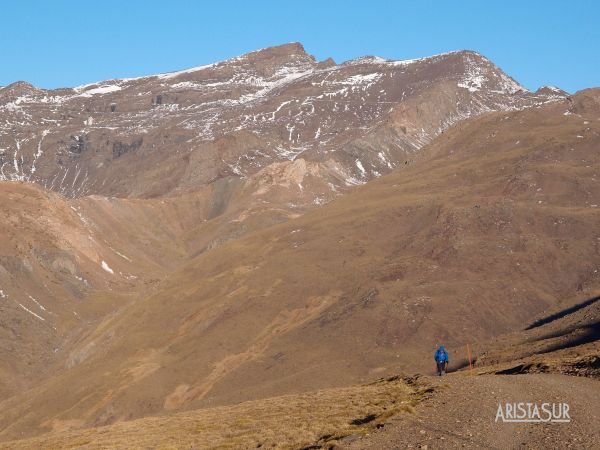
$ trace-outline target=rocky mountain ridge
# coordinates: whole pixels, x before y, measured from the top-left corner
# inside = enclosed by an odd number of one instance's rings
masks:
[[[564,98],[565,94],[558,91],[529,92],[476,52],[460,51],[410,61],[391,61],[376,57],[363,57],[337,65],[331,60],[317,62],[299,43],[265,49],[206,66],[152,76],[105,81],[72,88],[41,90],[21,81],[0,89],[0,179],[35,182],[72,198],[94,194],[123,197],[152,197],[170,195],[233,178],[245,179],[279,163],[288,166],[301,159],[314,169],[307,174],[314,184],[301,203],[323,203],[348,186],[360,184],[397,168],[426,143],[460,120],[494,110],[513,110]],[[303,189],[302,180],[296,188]]]

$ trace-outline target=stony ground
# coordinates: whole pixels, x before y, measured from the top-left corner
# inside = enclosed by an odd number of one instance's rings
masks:
[[[484,449],[535,448],[585,449],[597,448],[600,441],[600,381],[594,379],[553,374],[549,375],[539,374],[496,376],[471,376],[459,374],[452,374],[442,378],[426,377],[432,384],[440,387],[431,398],[418,406],[415,415],[402,415],[390,420],[386,426],[364,437],[348,436],[341,448],[362,449],[402,449],[411,448],[432,449],[479,448]],[[568,423],[535,424],[527,423],[496,423],[495,418],[499,402],[522,402],[565,402],[569,404],[572,421]]]

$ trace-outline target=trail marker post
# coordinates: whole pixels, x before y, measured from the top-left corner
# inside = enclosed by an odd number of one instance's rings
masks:
[[[468,357],[469,365],[471,373],[472,375],[472,369],[473,369],[471,356],[470,345],[471,344],[467,343],[467,347]]]

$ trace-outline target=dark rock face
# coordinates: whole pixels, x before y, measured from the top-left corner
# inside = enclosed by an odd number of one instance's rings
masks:
[[[319,164],[319,173],[329,196],[345,187],[363,183],[404,164],[419,149],[457,121],[490,111],[518,109],[563,98],[564,93],[549,89],[531,94],[481,55],[466,50],[410,61],[390,61],[375,57],[364,57],[337,65],[331,58],[318,63],[298,42],[261,50],[203,67],[133,79],[117,79],[69,89],[43,90],[21,81],[0,89],[0,179],[33,181],[71,197],[93,194],[116,196],[163,196],[176,189],[193,189],[215,181],[214,174],[247,178],[275,163],[289,163],[299,158]],[[152,151],[152,157],[138,150],[142,147]],[[135,163],[136,172],[132,174],[128,163]],[[65,142],[70,158],[64,158]],[[128,164],[120,163],[126,152]]]
[[[113,159],[119,158],[124,154],[129,152],[133,152],[140,148],[143,142],[143,138],[139,138],[128,144],[119,141],[113,142],[112,147],[112,153]]]
[[[69,146],[69,150],[71,153],[80,154],[84,151],[86,150],[87,144],[87,136],[71,136],[71,140],[72,140],[71,144]]]

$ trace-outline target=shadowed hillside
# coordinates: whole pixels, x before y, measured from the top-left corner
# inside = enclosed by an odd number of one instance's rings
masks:
[[[596,296],[575,306],[560,310],[535,323],[526,330],[512,333],[494,340],[484,345],[485,351],[478,360],[476,366],[479,373],[517,374],[534,373],[558,373],[596,378],[600,378],[600,296]]]

